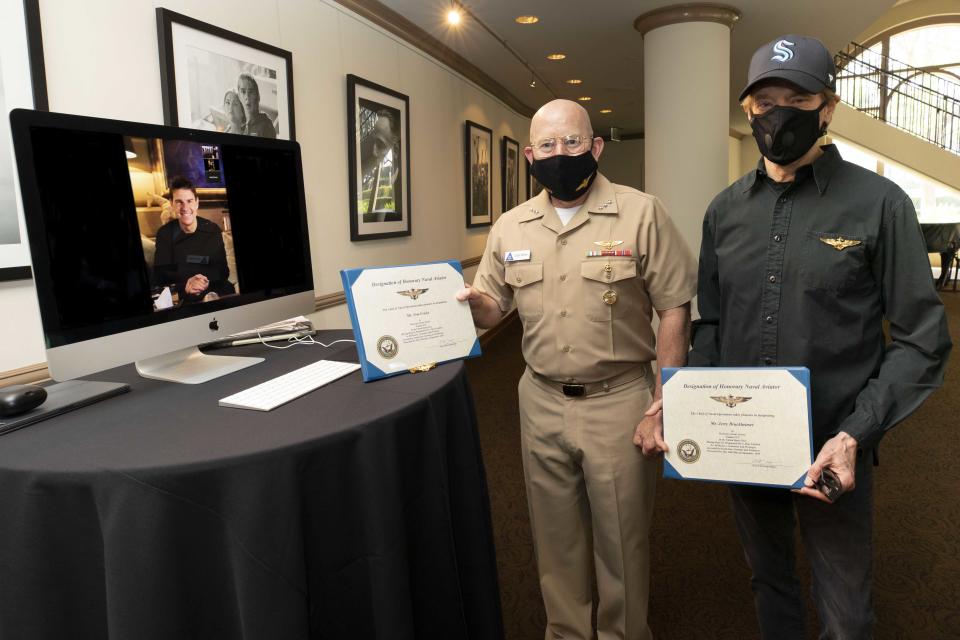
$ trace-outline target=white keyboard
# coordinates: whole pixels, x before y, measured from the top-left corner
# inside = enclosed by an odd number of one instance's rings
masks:
[[[324,360],[320,360],[219,400],[219,406],[264,411],[269,411],[292,400],[340,378],[360,368],[360,364]]]

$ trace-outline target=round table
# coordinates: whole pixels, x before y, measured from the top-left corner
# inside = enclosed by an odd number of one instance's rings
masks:
[[[218,407],[218,399],[319,359],[357,361],[352,343],[329,347],[300,346],[280,351],[259,345],[232,349],[231,354],[266,356],[266,362],[201,385],[180,385],[139,378],[131,364],[89,378],[130,383],[131,392],[0,437],[0,638],[350,638],[502,638],[502,629],[488,501],[471,395],[461,362],[448,363],[428,372],[363,384],[359,371],[268,413]],[[321,341],[350,337],[349,332],[323,332]]]

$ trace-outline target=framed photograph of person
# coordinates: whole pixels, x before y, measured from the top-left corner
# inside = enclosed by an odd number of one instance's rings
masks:
[[[48,109],[38,0],[9,0],[0,2],[0,203],[0,281],[24,280],[32,277],[30,256],[20,204],[8,113],[13,108]]]
[[[501,173],[502,195],[502,212],[506,212],[519,205],[520,169],[520,149],[518,141],[503,135],[501,143]]]
[[[271,138],[295,140],[292,57],[290,52],[162,8],[156,8],[162,96],[165,123],[170,125]]]
[[[464,146],[465,156],[466,212],[466,227],[471,228],[491,225],[493,216],[492,201],[492,131],[488,128],[468,120],[465,124]]]
[[[353,75],[347,74],[348,149],[351,241],[370,240],[411,235],[410,144],[409,98],[405,95]]]

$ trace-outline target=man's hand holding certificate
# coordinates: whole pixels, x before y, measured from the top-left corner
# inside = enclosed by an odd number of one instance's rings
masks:
[[[480,355],[479,343],[468,305],[456,300],[455,293],[465,285],[459,263],[453,261],[389,267],[343,270],[341,274],[357,345],[364,382],[455,359]]]
[[[668,477],[795,488],[803,487],[807,471],[813,461],[809,396],[809,371],[804,368],[684,368],[663,370],[664,438],[669,446],[665,459],[664,475]]]

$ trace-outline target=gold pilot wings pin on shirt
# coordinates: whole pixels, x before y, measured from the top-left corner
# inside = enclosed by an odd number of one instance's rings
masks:
[[[820,241],[830,246],[839,251],[862,244],[861,240],[855,240],[843,238],[842,236],[838,236],[835,238],[820,237]]]

